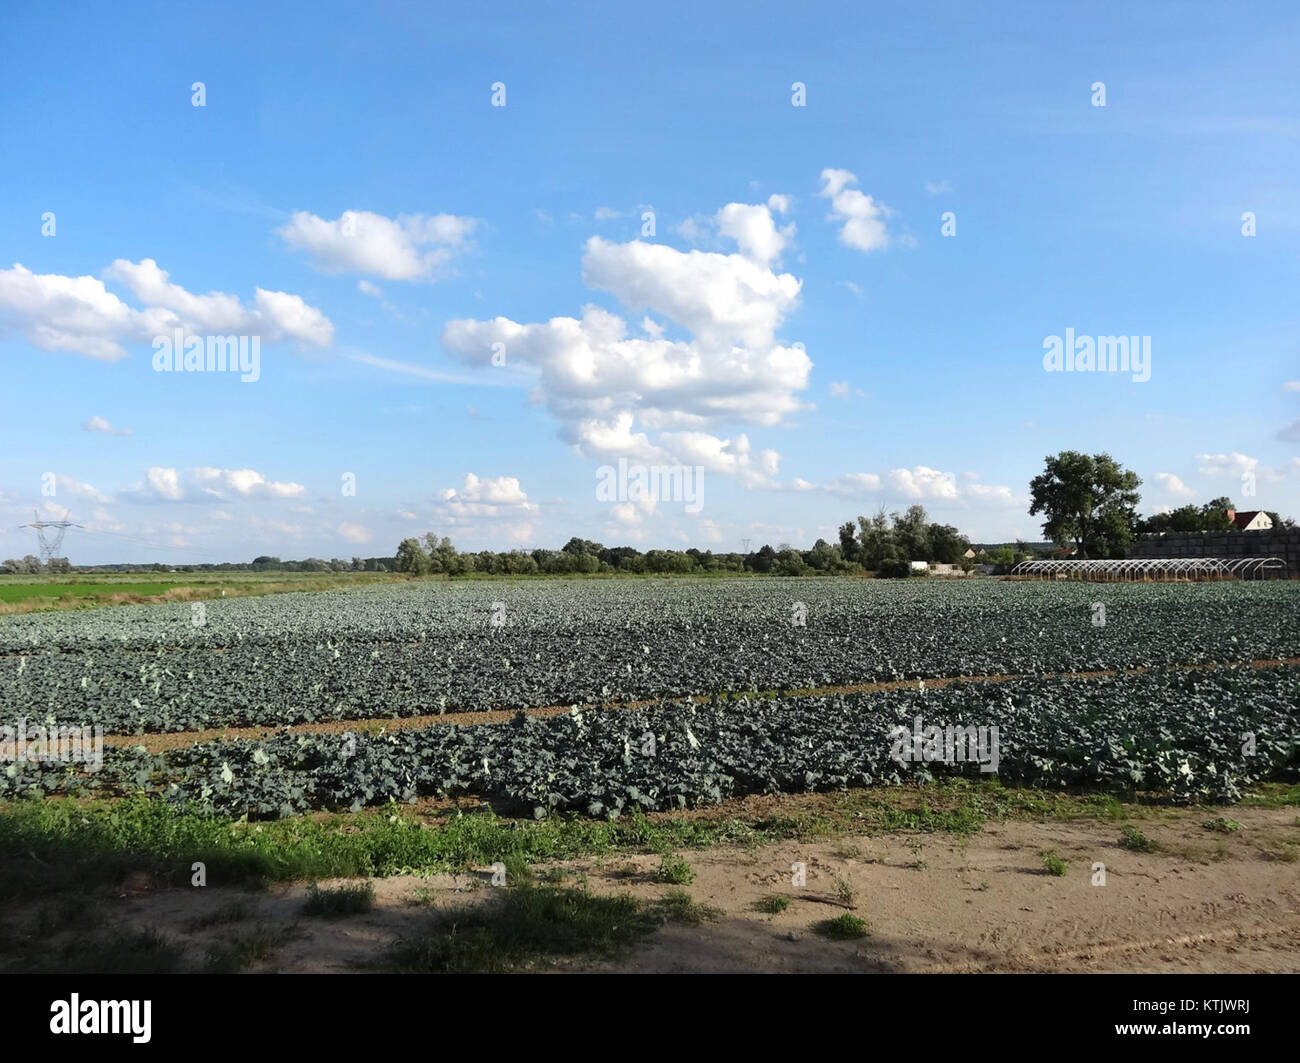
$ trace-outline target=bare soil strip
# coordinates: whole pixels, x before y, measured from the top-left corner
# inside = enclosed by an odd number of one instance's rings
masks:
[[[1300,972],[1300,828],[1294,809],[1238,808],[1241,828],[1227,836],[1204,830],[1205,809],[1164,810],[1135,821],[1160,848],[1152,853],[1132,852],[1119,844],[1120,824],[1095,820],[991,823],[974,836],[891,834],[787,841],[750,848],[722,846],[684,853],[697,876],[687,889],[693,901],[716,909],[716,918],[697,926],[670,924],[626,954],[557,962],[558,971],[665,973],[708,972]],[[391,941],[426,934],[430,915],[465,912],[498,899],[486,867],[455,873],[373,879],[375,903],[371,912],[329,920],[304,914],[305,884],[283,884],[259,894],[223,889],[127,887],[100,905],[99,918],[156,930],[183,947],[192,968],[200,968],[207,948],[246,933],[283,941],[245,970],[340,974],[378,963]],[[648,903],[673,888],[655,881],[656,854],[571,859],[547,866],[554,880],[604,896],[628,893]],[[829,941],[818,925],[850,910],[870,926],[866,938]],[[40,900],[0,915],[0,926],[35,927]],[[1055,851],[1069,863],[1064,877],[1044,873],[1042,852]],[[788,908],[776,915],[756,911],[756,903],[775,894],[787,897]],[[41,947],[57,947],[79,931],[56,931]],[[214,922],[214,913],[239,903],[239,918]],[[794,886],[790,872],[802,864],[806,880]]]
[[[209,741],[229,739],[260,739],[283,733],[320,734],[349,732],[368,733],[421,729],[436,725],[467,726],[507,722],[519,713],[535,717],[546,717],[568,713],[575,705],[555,705],[543,707],[458,712],[406,717],[377,717],[304,723],[287,727],[266,725],[236,728],[222,728],[137,735],[104,735],[105,744],[116,746],[142,746],[151,754]],[[1025,678],[1021,673],[973,676],[952,676],[795,689],[781,692],[781,696],[820,696],[888,691],[915,687],[923,683],[927,689],[939,689],[954,683],[999,683]],[[576,706],[583,712],[643,708],[665,701],[679,703],[709,701],[709,694],[677,698],[589,703]],[[1300,666],[1300,657],[1209,664],[1170,666],[1170,670],[1202,670],[1248,666],[1255,669]],[[1151,669],[1141,667],[1133,669],[1047,673],[1045,679],[1079,679],[1142,674]],[[748,692],[753,696],[766,696],[757,692]]]

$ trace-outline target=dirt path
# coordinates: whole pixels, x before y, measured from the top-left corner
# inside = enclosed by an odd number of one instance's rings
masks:
[[[527,716],[545,717],[569,713],[572,704],[530,708],[461,712],[405,717],[377,717],[298,724],[287,727],[261,726],[133,735],[128,734],[104,735],[104,744],[115,746],[142,746],[151,754],[214,740],[234,738],[259,739],[282,733],[311,734],[413,730],[438,725],[465,726],[507,722],[520,712]],[[807,688],[785,691],[782,696],[820,696],[887,691],[915,687],[922,682],[929,689],[939,689],[955,683],[998,683],[1024,678],[1017,673],[983,676],[952,676]],[[1216,668],[1248,666],[1255,669],[1300,666],[1300,657],[1270,659],[1210,664],[1170,666],[1170,670],[1203,670]],[[1047,679],[1078,679],[1143,674],[1151,669],[1142,667],[1122,670],[1047,673]],[[583,712],[641,708],[660,703],[660,699],[579,705]],[[662,699],[671,702],[708,701],[708,695]]]
[[[974,972],[987,971],[1214,972],[1300,972],[1300,824],[1295,809],[1229,809],[1242,828],[1225,835],[1205,830],[1206,810],[1160,810],[1134,822],[1161,850],[1142,854],[1119,846],[1119,826],[1095,821],[995,824],[972,836],[898,834],[683,852],[697,876],[686,889],[694,901],[718,908],[718,918],[698,926],[668,925],[629,953],[612,960],[562,964],[560,969],[602,972]],[[282,886],[260,894],[219,888],[150,891],[146,882],[110,902],[104,916],[154,928],[183,945],[194,969],[213,945],[252,934],[276,943],[249,971],[348,972],[374,961],[394,938],[418,935],[433,911],[451,911],[490,902],[496,893],[482,868],[478,873],[374,880],[376,907],[367,914],[331,919],[303,916],[304,886]],[[650,902],[671,889],[652,880],[658,856],[640,855],[563,862],[563,883],[604,895],[629,893]],[[816,923],[851,910],[871,925],[869,936],[855,941],[830,941],[813,930]],[[790,898],[789,908],[776,916],[757,912],[755,902],[774,893]],[[1042,854],[1050,849],[1069,863],[1061,878],[1045,873]],[[235,902],[240,917],[197,927]],[[804,885],[791,885],[791,866],[801,862],[807,871]],[[1094,885],[1095,863],[1105,864],[1105,885]]]

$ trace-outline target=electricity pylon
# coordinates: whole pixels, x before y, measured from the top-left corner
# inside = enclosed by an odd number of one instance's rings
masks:
[[[85,527],[69,520],[55,521],[41,521],[38,512],[34,511],[34,523],[21,526],[35,529],[38,537],[40,554],[42,562],[47,565],[51,559],[57,556],[62,544],[66,531],[68,527]],[[57,529],[51,537],[47,538],[46,529]]]

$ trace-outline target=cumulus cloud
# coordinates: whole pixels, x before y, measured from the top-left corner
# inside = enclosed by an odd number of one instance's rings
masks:
[[[529,501],[517,477],[504,476],[493,478],[481,478],[473,473],[467,473],[461,488],[447,488],[442,493],[443,511],[453,517],[496,517],[537,512],[539,507]]]
[[[909,498],[954,499],[959,497],[955,477],[952,473],[946,473],[921,465],[917,465],[911,469],[899,468],[891,470],[886,474],[886,479],[890,486]]]
[[[1177,475],[1158,471],[1154,476],[1155,481],[1168,493],[1177,497],[1188,498],[1193,497],[1194,493]]]
[[[295,295],[256,288],[253,306],[245,306],[237,296],[218,292],[197,295],[172,282],[152,258],[135,263],[120,258],[103,271],[103,279],[34,273],[19,264],[0,272],[0,325],[19,331],[32,346],[45,351],[68,351],[110,362],[126,356],[125,343],[145,342],[179,328],[191,333],[258,335],[267,343],[291,338],[323,347],[332,343],[333,325],[324,314]],[[125,286],[142,306],[131,306],[105,287],[105,280]]]
[[[1227,454],[1202,454],[1197,456],[1198,470],[1202,475],[1213,476],[1238,476],[1254,470],[1259,466],[1259,460],[1237,452]]]
[[[787,203],[787,197],[772,196],[768,205],[728,204],[719,210],[715,218],[718,230],[722,236],[735,241],[744,255],[765,266],[778,260],[788,241],[796,233],[793,223],[779,230],[773,218],[772,200],[778,201],[783,211]]]
[[[235,498],[270,498],[279,499],[300,497],[306,493],[306,488],[298,483],[271,481],[253,469],[225,469],[213,467],[197,467],[182,471],[174,468],[155,466],[146,470],[146,479],[129,492],[139,498],[176,501],[210,498],[222,499]]]
[[[779,458],[774,450],[755,451],[742,431],[725,436],[706,431],[726,421],[771,426],[804,407],[797,394],[806,387],[812,363],[801,347],[776,339],[784,319],[798,305],[801,281],[770,266],[788,236],[772,222],[771,207],[733,204],[719,212],[719,223],[741,250],[737,253],[686,251],[638,240],[617,244],[593,236],[585,245],[581,272],[587,286],[612,293],[630,312],[667,318],[691,334],[689,339],[665,339],[662,326],[646,316],[636,337],[623,317],[592,304],[583,308],[581,318],[555,317],[544,323],[520,324],[506,318],[450,321],[441,338],[447,351],[466,361],[488,366],[496,343],[504,344],[508,363],[525,365],[539,372],[534,395],[560,423],[560,435],[583,456],[605,460],[621,457],[649,462],[699,464],[762,482],[775,473]]]
[[[119,258],[104,271],[104,278],[124,284],[144,305],[173,312],[177,324],[192,332],[210,334],[259,335],[265,342],[276,342],[286,338],[295,339],[318,346],[329,346],[333,337],[333,325],[320,310],[310,306],[300,296],[256,287],[253,307],[246,307],[237,296],[219,292],[197,295],[170,281],[170,275],[151,258],[135,263]]]
[[[63,474],[56,474],[54,479],[56,495],[69,495],[77,499],[102,503],[107,503],[110,499],[92,485]]]
[[[0,270],[0,323],[21,333],[30,345],[44,351],[70,351],[104,361],[114,361],[127,355],[122,342],[143,341],[170,328],[174,317],[164,310],[132,308],[107,289],[102,280],[90,276],[72,277],[55,274],[36,274],[16,263],[10,270]]]
[[[798,478],[780,486],[785,489],[803,492],[824,492],[838,495],[853,496],[882,493],[889,491],[911,500],[971,501],[998,506],[1016,506],[1022,503],[1007,486],[982,484],[978,473],[962,473],[960,486],[956,475],[920,465],[909,468],[895,468],[882,473],[860,472],[843,474],[825,483],[817,483]]]
[[[127,436],[132,435],[132,430],[127,428],[115,428],[105,419],[96,415],[91,417],[83,426],[84,430],[99,432],[112,435]]]
[[[1226,454],[1202,454],[1197,456],[1198,470],[1201,474],[1218,478],[1233,478],[1240,479],[1252,472],[1258,482],[1275,483],[1285,477],[1300,471],[1300,458],[1293,458],[1279,468],[1262,465],[1258,459],[1236,452]]]
[[[832,212],[830,217],[841,225],[839,240],[847,246],[866,252],[882,249],[890,243],[884,219],[893,213],[888,207],[858,189],[849,187],[858,183],[858,177],[847,170],[827,168],[821,172],[822,189],[820,195],[830,200]]]
[[[367,211],[346,211],[338,219],[328,220],[306,211],[297,211],[278,233],[289,246],[307,253],[315,267],[323,272],[366,274],[392,280],[428,280],[445,270],[454,256],[468,246],[469,238],[477,226],[477,219],[446,214],[433,215],[400,215],[395,219]]]
[[[373,537],[371,532],[363,526],[355,523],[343,522],[338,525],[337,530],[338,534],[348,542],[359,544],[369,542]]]

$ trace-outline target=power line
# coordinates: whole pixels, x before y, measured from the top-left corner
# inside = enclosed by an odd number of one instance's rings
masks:
[[[39,513],[34,510],[34,522],[20,527],[29,527],[35,530],[37,534],[41,559],[44,564],[48,565],[51,560],[57,556],[62,544],[67,528],[72,527],[84,528],[84,526],[66,519],[61,521],[40,521]],[[46,529],[55,529],[55,533],[51,537],[47,537]]]

